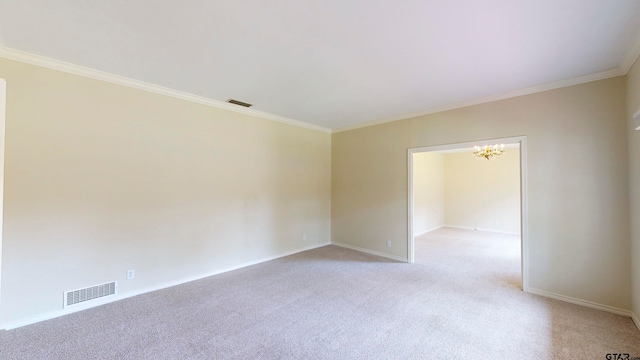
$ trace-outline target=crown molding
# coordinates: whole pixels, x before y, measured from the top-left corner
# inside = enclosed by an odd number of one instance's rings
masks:
[[[332,130],[332,134],[356,129],[390,122],[412,118],[455,109],[526,95],[590,82],[620,76],[626,75],[635,62],[640,56],[640,30],[639,30],[627,52],[627,54],[619,67],[598,73],[580,76],[512,91],[463,101],[451,104],[439,106],[416,112],[408,113],[380,119],[352,125]]]
[[[331,133],[331,129],[288,118],[251,109],[239,107],[236,105],[180,91],[113,74],[94,69],[73,64],[38,55],[4,47],[0,41],[0,58],[12,60],[90,78],[115,84],[171,97],[187,101],[231,111],[273,121],[326,133]]]
[[[640,55],[640,33],[639,31],[623,62],[619,67],[598,73],[585,75],[507,92],[434,107],[425,110],[403,114],[356,124],[340,128],[332,129],[252,109],[242,108],[232,104],[164,87],[94,69],[73,64],[42,56],[5,47],[0,38],[0,58],[8,59],[94,79],[197,103],[269,120],[331,134],[417,117],[500,100],[596,81],[614,77],[626,75]]]
[[[626,75],[640,55],[640,29],[635,37],[634,41],[631,45],[623,62],[620,66],[621,71]]]
[[[439,106],[416,112],[408,113],[381,119],[370,121],[336,129],[331,133],[337,133],[380,124],[418,117],[440,112],[481,104],[522,96],[575,85],[596,81],[619,76],[626,75],[619,66],[618,68],[613,69],[597,73],[580,76],[549,83],[534,86],[498,94],[472,99],[450,104]]]

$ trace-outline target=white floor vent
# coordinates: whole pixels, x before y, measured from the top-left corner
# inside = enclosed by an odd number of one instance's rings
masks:
[[[116,294],[117,282],[112,282],[76,290],[70,291],[65,292],[64,297],[64,308],[81,303],[91,300],[99,298]]]

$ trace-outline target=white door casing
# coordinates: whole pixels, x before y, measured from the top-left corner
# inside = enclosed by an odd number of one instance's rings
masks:
[[[5,125],[6,103],[6,83],[4,79],[0,79],[0,307],[1,305],[2,274],[2,246],[3,224],[3,207],[4,203],[3,199],[4,191],[4,160],[5,138]]]

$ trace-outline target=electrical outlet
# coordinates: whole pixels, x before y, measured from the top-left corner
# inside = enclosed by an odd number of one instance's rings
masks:
[[[391,246],[391,242],[392,241],[388,240],[387,239],[386,246],[390,248]]]
[[[303,241],[307,241],[307,236],[305,233],[302,237]]]
[[[132,270],[128,270],[127,273],[127,280],[135,279],[134,278],[135,274],[133,268]]]

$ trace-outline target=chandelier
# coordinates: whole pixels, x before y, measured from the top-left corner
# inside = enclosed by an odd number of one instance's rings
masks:
[[[504,144],[500,145],[496,144],[492,146],[486,144],[484,147],[474,146],[473,155],[479,158],[484,158],[489,160],[495,157],[504,153]]]

